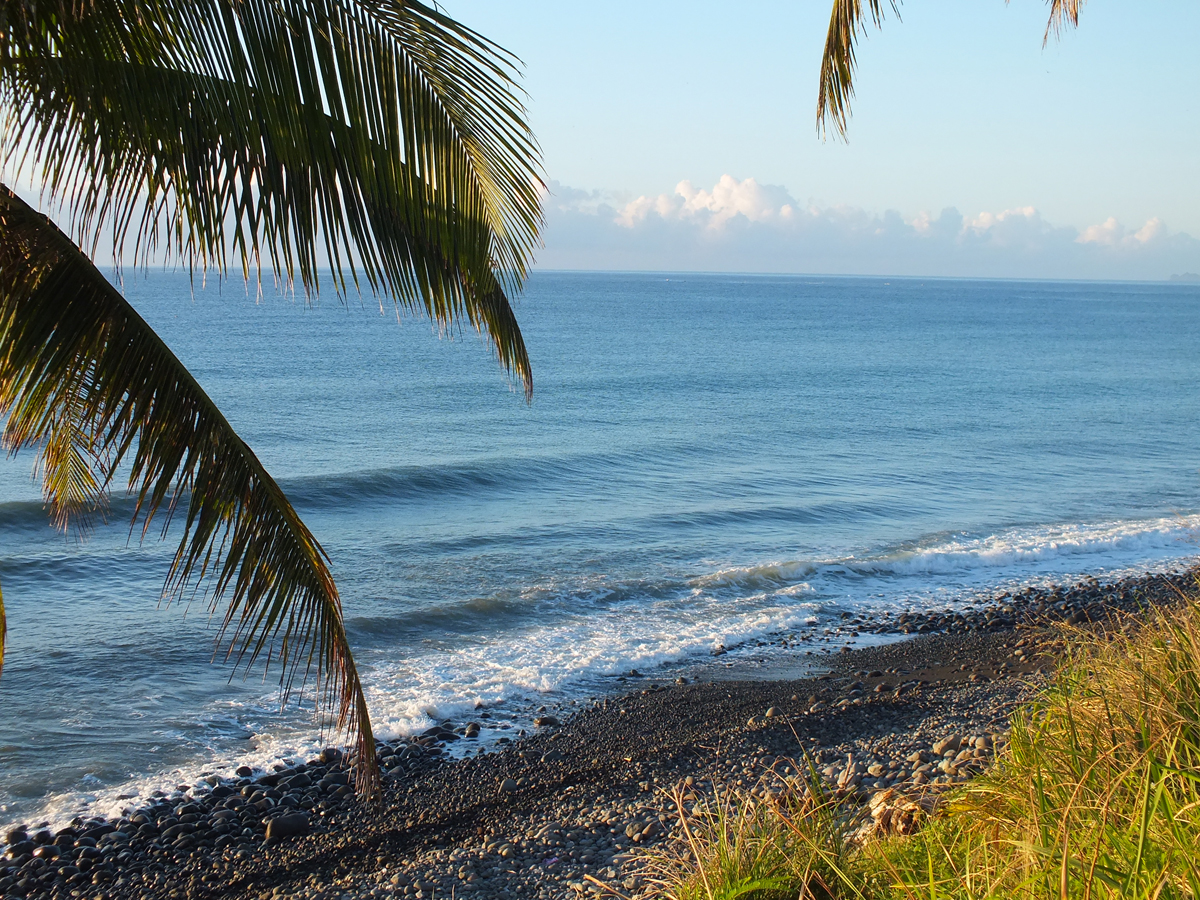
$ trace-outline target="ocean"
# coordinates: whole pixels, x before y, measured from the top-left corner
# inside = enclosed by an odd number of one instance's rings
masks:
[[[535,396],[528,406],[473,331],[440,335],[425,321],[382,311],[372,298],[317,303],[159,273],[126,276],[126,294],[185,362],[281,484],[331,557],[378,737],[400,736],[488,705],[502,733],[517,735],[531,707],[562,706],[617,688],[628,669],[665,679],[726,647],[725,661],[765,654],[760,638],[836,622],[841,614],[952,607],[1020,586],[1187,565],[1200,551],[1200,285],[648,274],[535,273],[516,306],[534,365]],[[167,607],[158,601],[174,543],[130,536],[128,501],[115,497],[111,521],[83,539],[51,529],[25,452],[0,467],[0,574],[11,632],[0,688],[0,823],[52,821],[117,811],[133,797],[176,789],[243,762],[258,766],[304,757],[324,742],[306,704],[281,711],[275,678],[231,676],[212,652],[217,625],[202,602]]]

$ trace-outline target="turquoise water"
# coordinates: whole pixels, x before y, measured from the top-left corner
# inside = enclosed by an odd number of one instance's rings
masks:
[[[373,301],[307,307],[286,298],[191,287],[186,277],[163,274],[127,282],[127,294],[182,358],[273,472],[331,556],[379,734],[401,734],[485,704],[557,703],[595,691],[613,673],[680,664],[764,635],[836,619],[840,611],[953,606],[993,590],[1087,574],[1172,566],[1198,553],[1191,534],[1200,520],[1200,288],[1183,285],[542,273],[535,276],[517,309],[535,366],[535,397],[528,407],[472,332],[437,341],[427,323],[380,313]],[[184,784],[234,758],[263,763],[305,753],[321,739],[305,711],[279,713],[274,681],[236,678],[211,661],[214,629],[205,609],[156,605],[173,544],[131,542],[121,500],[110,524],[81,542],[49,528],[25,454],[0,467],[0,578],[9,612],[10,641],[0,698],[0,823],[111,810],[123,795]]]

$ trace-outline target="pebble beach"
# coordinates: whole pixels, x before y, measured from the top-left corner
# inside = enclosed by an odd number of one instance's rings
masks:
[[[774,658],[809,666],[807,677],[761,678],[761,670],[720,667],[711,674],[652,678],[630,671],[616,691],[572,711],[543,711],[530,722],[524,738],[480,752],[461,752],[488,735],[488,709],[463,722],[447,721],[411,738],[379,745],[384,791],[381,807],[364,806],[353,794],[352,761],[332,747],[307,763],[266,773],[241,766],[234,777],[211,777],[202,786],[137,800],[119,819],[77,818],[65,829],[30,822],[6,829],[0,863],[0,890],[5,898],[324,898],[560,898],[652,895],[644,876],[646,852],[666,852],[679,837],[679,815],[712,798],[783,795],[813,770],[830,793],[860,805],[878,825],[972,778],[1005,746],[1008,715],[1052,677],[1066,628],[1084,627],[1173,602],[1195,586],[1195,573],[1186,571],[1001,594],[964,611],[900,615],[874,622],[848,616],[831,638],[844,644],[837,652],[814,651],[814,637],[782,633],[768,642]],[[844,643],[868,633],[883,642],[856,649]]]

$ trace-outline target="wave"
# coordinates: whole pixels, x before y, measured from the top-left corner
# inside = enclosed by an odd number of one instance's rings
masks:
[[[845,608],[891,592],[914,598],[972,593],[983,585],[1000,586],[1041,574],[1085,573],[1186,558],[1200,553],[1192,541],[1200,515],[1133,521],[1012,527],[987,534],[937,534],[857,554],[805,558],[721,567],[709,572],[621,579],[593,575],[559,576],[517,587],[503,587],[492,594],[403,606],[388,614],[352,618],[348,623],[357,635],[391,643],[486,638],[569,620],[585,631],[605,616],[620,611],[636,618],[666,607],[683,611],[709,602],[729,604],[712,612],[723,622],[736,619],[735,605],[754,597],[787,603],[818,600]]]
[[[276,478],[291,502],[299,508],[328,509],[358,508],[408,500],[487,494],[501,496],[517,493],[534,484],[541,490],[575,489],[596,483],[605,484],[614,471],[635,471],[643,478],[670,471],[676,462],[708,453],[707,449],[685,442],[655,446],[652,461],[642,449],[549,456],[508,456],[484,461],[389,467],[304,476],[280,476]],[[0,502],[0,528],[44,526],[49,520],[44,503],[39,498]],[[114,525],[125,526],[132,520],[136,506],[134,496],[119,490],[110,496],[104,520]],[[181,508],[186,506],[188,495],[181,496]]]
[[[636,578],[623,580],[593,577],[562,582],[551,580],[517,589],[505,589],[492,594],[405,608],[392,615],[351,617],[347,624],[357,635],[386,637],[392,643],[398,639],[424,640],[496,635],[524,626],[536,627],[541,623],[569,619],[583,623],[600,614],[628,605],[638,610],[656,602],[677,600],[687,594],[687,580],[667,578]]]
[[[670,461],[695,455],[703,451],[693,445],[681,443],[675,446],[655,446],[653,466],[648,466],[645,453],[637,450],[592,454],[516,457],[509,456],[485,461],[404,466],[280,479],[280,484],[295,506],[316,509],[340,508],[349,503],[365,505],[448,496],[488,494],[503,495],[518,493],[534,483],[543,491],[567,483],[573,488],[592,483],[605,483],[613,471],[632,470],[648,475],[659,468],[668,471]]]
[[[731,526],[760,524],[803,525],[841,524],[900,517],[909,511],[898,506],[865,503],[823,503],[807,505],[773,505],[724,508],[658,515],[644,520],[642,524],[657,531],[685,528],[718,528]]]
[[[40,498],[0,502],[0,529],[24,531],[53,531],[53,523],[46,504]],[[128,529],[128,523],[132,521],[135,509],[135,502],[133,497],[121,493],[111,498],[105,508],[93,517],[94,524],[102,526],[106,523],[123,525]],[[78,534],[73,528],[68,534]]]
[[[867,553],[816,559],[783,561],[723,569],[688,580],[691,587],[704,590],[750,589],[769,590],[804,584],[806,590],[819,590],[825,580],[918,578],[927,582],[927,576],[995,576],[997,570],[1049,569],[1077,567],[1085,571],[1159,560],[1181,560],[1200,555],[1200,515],[1181,515],[1143,520],[1020,526],[980,535],[940,533]]]
[[[393,652],[375,662],[371,675],[373,711],[385,732],[398,734],[421,728],[439,716],[460,714],[478,703],[491,704],[523,698],[593,689],[596,678],[706,657],[716,648],[752,644],[766,636],[806,628],[846,610],[870,613],[894,605],[933,608],[978,597],[979,591],[1037,582],[1048,574],[1068,580],[1098,571],[1114,575],[1173,567],[1196,553],[1188,538],[1200,524],[1200,515],[1136,521],[1017,527],[980,535],[934,535],[868,555],[726,567],[686,577],[628,582],[609,592],[548,584],[524,597],[534,605],[466,603],[452,608],[465,616],[468,605],[488,617],[494,629],[467,640],[440,642],[398,660]],[[495,614],[514,617],[507,622],[494,619]],[[448,606],[437,615],[452,615]]]
[[[795,586],[817,571],[817,566],[811,562],[789,561],[791,562],[774,562],[760,565],[722,569],[715,572],[690,579],[689,586],[701,590],[732,588],[763,590]]]
[[[718,647],[758,653],[758,642],[777,634],[809,631],[820,641],[820,628],[846,610],[869,614],[894,606],[939,608],[995,590],[1053,575],[1063,581],[1094,572],[1142,571],[1174,565],[1196,552],[1191,537],[1200,524],[1200,514],[1129,521],[1018,526],[981,533],[940,533],[856,553],[713,567],[710,571],[625,579],[562,575],[483,596],[396,611],[395,615],[352,618],[377,735],[388,739],[423,730],[438,719],[470,715],[479,704],[497,708],[492,719],[519,728],[531,704],[566,703],[602,693],[612,686],[611,678],[635,668],[651,677],[669,674],[659,668],[707,661]],[[245,710],[219,720],[192,722],[182,734],[161,741],[178,749],[157,769],[150,760],[132,782],[93,768],[93,778],[37,803],[45,818],[60,818],[86,801],[94,812],[118,810],[123,796],[189,780],[237,758],[268,768],[275,760],[312,753],[321,738],[303,716],[276,717]],[[266,685],[257,704],[266,711],[277,697]]]
[[[1118,563],[1131,558],[1155,559],[1165,556],[1185,557],[1200,554],[1200,543],[1197,539],[1200,515],[1181,515],[1146,520],[1105,522],[1085,524],[1073,523],[1014,528],[987,535],[943,535],[890,550],[874,558],[845,560],[840,563],[853,571],[868,575],[947,575],[972,571],[1078,561],[1085,557],[1100,557],[1099,564],[1107,557]]]

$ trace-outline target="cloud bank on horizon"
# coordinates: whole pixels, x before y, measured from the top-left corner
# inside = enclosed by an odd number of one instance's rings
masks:
[[[1156,217],[1131,230],[1112,218],[1080,230],[1047,222],[1033,206],[967,216],[950,207],[934,217],[926,211],[907,218],[892,210],[880,215],[849,206],[818,207],[798,202],[785,188],[725,175],[710,189],[696,188],[690,181],[680,181],[674,193],[628,199],[608,192],[577,190],[552,181],[546,201],[545,248],[538,255],[539,269],[701,271],[930,276],[1164,280],[1174,273],[1200,272],[1200,241],[1184,232],[1173,233]]]

